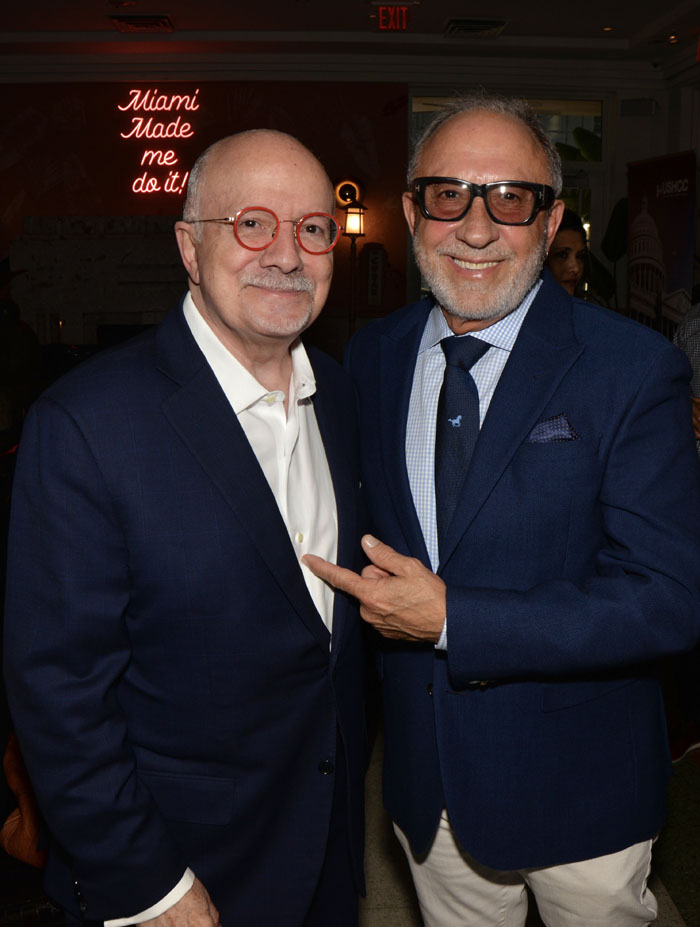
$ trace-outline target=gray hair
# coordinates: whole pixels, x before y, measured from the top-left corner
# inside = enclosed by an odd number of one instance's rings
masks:
[[[554,144],[543,128],[536,114],[525,100],[500,96],[480,90],[457,97],[444,106],[435,116],[416,141],[408,167],[408,184],[410,188],[418,172],[418,166],[426,145],[444,124],[455,117],[472,112],[483,111],[512,117],[525,126],[531,133],[547,159],[550,182],[556,197],[560,195],[563,183],[562,176],[561,158]]]
[[[201,202],[201,180],[208,160],[213,151],[220,143],[217,141],[211,145],[198,157],[190,171],[187,183],[186,195],[183,207],[183,220],[187,222],[191,222],[199,218]]]
[[[200,154],[190,171],[187,183],[187,187],[183,210],[183,220],[187,222],[196,222],[200,215],[202,195],[202,181],[208,161],[214,152],[226,139],[222,139],[213,143]],[[194,239],[199,242],[202,238],[203,230],[202,225],[194,224]]]

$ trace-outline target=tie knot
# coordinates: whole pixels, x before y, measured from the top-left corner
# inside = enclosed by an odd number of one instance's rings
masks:
[[[481,340],[468,335],[466,336],[449,336],[443,339],[440,343],[445,356],[447,365],[459,367],[468,372],[471,368],[489,349],[490,345]]]

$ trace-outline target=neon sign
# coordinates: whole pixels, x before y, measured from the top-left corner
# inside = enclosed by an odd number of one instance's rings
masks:
[[[148,142],[166,140],[171,144],[173,140],[193,138],[195,132],[188,113],[197,111],[200,107],[198,98],[199,88],[193,94],[159,93],[157,88],[144,90],[130,89],[127,102],[117,105],[117,110],[123,113],[129,112],[133,113],[125,131],[119,132],[123,140]],[[131,189],[135,194],[146,194],[163,193],[181,195],[185,189],[189,173],[177,169],[180,156],[175,148],[160,148],[154,147],[141,150],[140,167],[146,169],[132,180]]]

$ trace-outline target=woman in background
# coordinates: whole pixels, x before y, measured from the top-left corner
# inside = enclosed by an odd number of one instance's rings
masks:
[[[558,283],[565,288],[570,295],[582,296],[584,279],[588,268],[588,252],[586,235],[581,218],[573,211],[566,207],[560,225],[548,253],[546,264]]]

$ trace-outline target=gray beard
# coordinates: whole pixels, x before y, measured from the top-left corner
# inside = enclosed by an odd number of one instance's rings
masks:
[[[546,231],[537,248],[529,255],[517,274],[494,288],[488,285],[470,284],[462,287],[440,269],[435,267],[428,253],[413,234],[413,249],[416,262],[434,297],[444,311],[464,321],[494,321],[507,315],[518,307],[539,277],[547,252]]]
[[[275,271],[255,268],[251,268],[249,272],[241,273],[240,280],[242,284],[274,288],[286,291],[306,293],[309,297],[306,309],[302,316],[281,317],[277,318],[261,317],[257,318],[258,324],[267,329],[269,334],[284,336],[298,335],[307,329],[312,321],[315,284],[301,272],[287,275]]]

